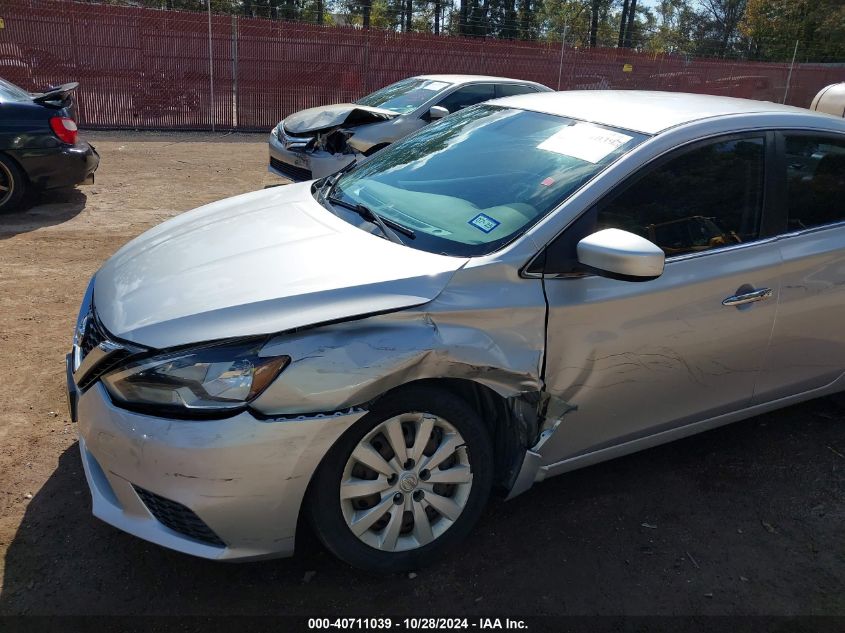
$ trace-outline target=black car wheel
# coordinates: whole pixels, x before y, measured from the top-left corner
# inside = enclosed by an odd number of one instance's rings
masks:
[[[491,439],[479,415],[461,399],[450,393],[433,388],[416,386],[397,391],[376,402],[370,412],[344,434],[326,455],[311,485],[309,509],[315,531],[325,546],[339,558],[356,567],[382,573],[415,569],[432,562],[466,537],[479,518],[489,496],[493,475],[493,453]]]
[[[0,212],[10,211],[16,208],[19,204],[25,192],[26,178],[16,163],[12,160],[4,155],[0,154]]]

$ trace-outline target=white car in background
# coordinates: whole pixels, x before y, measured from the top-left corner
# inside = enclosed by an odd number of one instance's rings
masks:
[[[424,75],[405,79],[383,88],[352,103],[335,104],[302,110],[285,118],[272,130],[269,142],[269,172],[297,182],[329,176],[359,158],[369,156],[380,149],[436,120],[463,108],[492,99],[530,93],[551,91],[548,87],[533,82],[507,78],[472,75]]]

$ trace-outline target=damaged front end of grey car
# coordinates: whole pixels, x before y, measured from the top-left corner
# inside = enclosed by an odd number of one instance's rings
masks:
[[[272,130],[270,142],[270,172],[297,181],[323,177],[332,174],[352,162],[368,155],[386,143],[379,139],[390,138],[395,135],[380,125],[396,118],[398,114],[389,110],[352,104],[338,104],[305,110],[287,117]]]
[[[549,91],[546,87],[532,82],[507,78],[466,75],[428,75],[407,78],[386,86],[351,103],[342,103],[309,108],[290,114],[273,128],[269,141],[269,172],[296,182],[326,177],[355,161],[361,162],[379,150],[429,124],[465,107],[502,96]]]

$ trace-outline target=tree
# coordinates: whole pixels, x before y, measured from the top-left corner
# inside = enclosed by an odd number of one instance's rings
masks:
[[[836,62],[845,59],[845,5],[839,0],[748,0],[748,5],[740,26],[741,33],[748,38],[751,57],[759,59],[778,59],[785,60],[790,58],[796,41],[799,42],[799,60],[820,62]]]
[[[632,48],[634,25],[635,27],[635,18],[637,6],[637,0],[630,0],[630,6],[627,18],[627,24],[625,28],[624,46],[627,48]]]
[[[507,39],[515,39],[518,34],[516,15],[516,0],[504,0],[504,15],[503,24],[500,33],[500,37]]]
[[[521,0],[519,4],[519,35],[522,40],[531,40],[536,39],[536,35],[533,31],[533,15],[532,11],[531,0]]]
[[[463,34],[467,34],[468,2],[468,0],[460,0],[459,19],[459,33],[463,35]]]
[[[706,37],[715,48],[712,52],[723,56],[729,51],[729,46],[734,40],[738,34],[738,28],[746,9],[747,0],[702,0],[704,13],[707,17],[709,37]]]
[[[627,23],[627,18],[629,10],[629,0],[623,0],[623,6],[622,11],[619,31],[618,42],[617,46],[620,48],[624,46],[625,38],[625,31]]]
[[[547,1],[538,5],[537,11],[538,37],[550,41],[559,41],[566,29],[566,40],[568,45],[577,46],[587,46],[589,41],[591,10],[590,12],[591,3],[583,0],[557,0],[555,1]]]
[[[696,30],[700,28],[701,17],[691,5],[690,0],[662,0],[654,9],[656,15],[646,9],[647,26],[650,36],[645,44],[645,49],[659,53],[675,53],[692,54],[696,45]]]
[[[799,61],[840,62],[845,58],[845,0],[651,0],[647,3],[634,0],[430,0],[210,0],[213,13],[325,23],[331,21],[332,11],[347,15],[355,25],[394,31],[474,36],[558,42],[565,33],[567,46],[616,46],[648,50],[657,53],[678,53],[695,56],[710,55],[789,61],[797,40]],[[209,0],[130,0],[139,6],[205,12]],[[109,4],[123,4],[129,0],[83,0]]]

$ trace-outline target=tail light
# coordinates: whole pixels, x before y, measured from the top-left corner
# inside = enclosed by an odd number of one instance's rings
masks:
[[[50,120],[50,125],[53,132],[62,142],[73,145],[77,142],[78,134],[78,129],[74,119],[67,117],[52,117]]]

